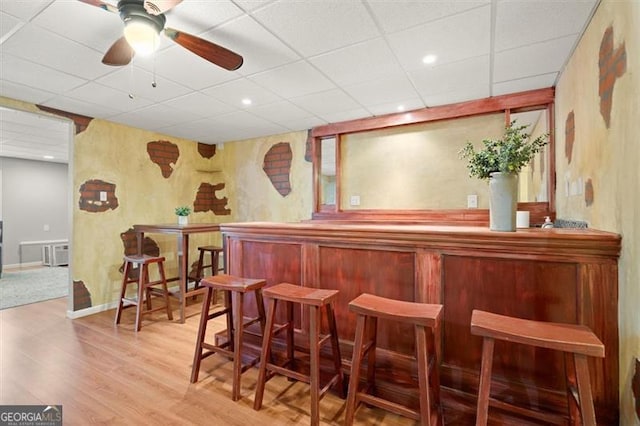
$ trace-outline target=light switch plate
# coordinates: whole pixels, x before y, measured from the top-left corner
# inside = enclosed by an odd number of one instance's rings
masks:
[[[478,196],[475,194],[471,194],[467,196],[467,208],[478,208]]]
[[[360,204],[360,196],[358,195],[352,195],[350,198],[350,205],[353,206],[359,206]]]

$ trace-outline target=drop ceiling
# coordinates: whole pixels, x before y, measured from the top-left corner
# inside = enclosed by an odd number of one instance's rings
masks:
[[[0,1],[0,95],[14,99],[210,144],[302,130],[323,124],[397,112],[399,107],[409,110],[553,86],[598,5],[598,0],[530,1],[414,0],[327,0],[309,1],[227,0],[205,1],[186,0],[167,13],[167,25],[229,48],[244,57],[244,65],[236,71],[227,71],[206,61],[163,37],[159,51],[151,58],[135,58],[129,66],[114,67],[101,64],[102,56],[122,33],[123,24],[118,15],[76,0]],[[20,156],[15,134],[4,120],[9,114],[0,109],[1,145],[7,148],[5,133],[14,135],[11,156]],[[434,64],[424,64],[422,58],[430,53],[438,56]],[[251,99],[251,105],[243,105],[243,99]]]

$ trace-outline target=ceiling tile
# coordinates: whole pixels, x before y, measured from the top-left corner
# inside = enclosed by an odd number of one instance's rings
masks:
[[[294,49],[304,55],[309,56],[315,55],[379,36],[379,32],[367,10],[361,2],[347,1],[314,2],[292,1],[279,1],[256,11],[253,15],[260,22],[269,28],[282,39],[286,39]]]
[[[239,108],[249,108],[270,103],[281,99],[270,91],[263,88],[250,80],[244,79],[238,79],[233,81],[209,88],[201,91],[203,93],[229,105],[235,106]],[[248,106],[243,105],[242,100],[248,98],[252,103]]]
[[[558,75],[557,71],[552,73],[539,75],[532,77],[516,79],[493,84],[492,95],[495,96],[524,91],[555,86],[556,80]]]
[[[420,95],[425,99],[436,94],[456,91],[475,85],[484,85],[488,93],[489,89],[490,78],[489,73],[489,55],[473,58],[453,63],[423,68],[409,73]],[[433,105],[425,101],[428,107]]]
[[[284,126],[288,129],[292,131],[297,131],[310,129],[314,127],[327,124],[329,122],[319,117],[314,116],[310,117],[297,119],[287,119],[280,122],[280,124]]]
[[[234,2],[244,10],[248,12],[256,9],[274,1],[275,0],[234,0]]]
[[[117,114],[117,110],[109,106],[103,105],[99,105],[82,101],[64,96],[58,96],[48,100],[41,104],[49,107],[90,117],[103,118]]]
[[[491,0],[481,0],[449,1],[435,0],[417,1],[395,0],[367,0],[369,5],[378,21],[386,33],[391,33],[403,30],[417,25],[436,20],[471,9],[488,4]]]
[[[249,77],[253,81],[263,87],[268,87],[280,96],[284,98],[290,98],[305,95],[310,93],[323,91],[335,87],[333,83],[308,63],[304,61],[300,61],[295,63],[290,64]]]
[[[40,90],[53,92],[60,91],[66,92],[87,82],[87,80],[55,70],[47,68],[41,65],[7,54],[1,54],[2,65],[0,68],[0,78],[7,80],[26,86],[34,87]]]
[[[77,41],[100,52],[106,52],[113,42],[122,36],[123,23],[118,15],[78,1],[58,1],[53,3],[35,18],[32,23],[66,38]]]
[[[199,92],[193,92],[187,95],[172,99],[168,101],[164,102],[164,104],[192,114],[194,119],[215,116],[231,112],[238,109],[234,107],[219,101],[209,96]]]
[[[339,89],[334,89],[326,91],[307,95],[292,99],[293,102],[300,107],[312,113],[321,117],[326,114],[330,114],[341,111],[351,111],[361,107],[352,98]]]
[[[310,58],[309,61],[336,83],[342,85],[350,85],[399,74],[403,71],[394,55],[383,38],[377,38]]]
[[[173,28],[194,35],[200,36],[205,32],[212,28],[239,16],[244,13],[240,8],[228,0],[216,0],[214,1],[190,1],[188,7],[183,4],[177,6],[166,14],[167,20],[166,27]],[[210,41],[217,42],[215,39]]]
[[[322,114],[318,114],[325,120],[330,123],[333,123],[342,121],[358,119],[370,116],[369,112],[362,108],[355,108],[357,109],[336,112],[332,111],[328,111]]]
[[[425,104],[430,107],[435,106],[445,105],[489,97],[490,93],[489,87],[482,85],[471,85],[463,87],[455,88],[455,89],[447,92],[443,92],[425,97]]]
[[[401,106],[403,107],[402,111],[410,111],[418,109],[424,108],[425,106],[424,102],[418,97],[413,97],[415,98],[398,99],[394,102],[383,103],[376,105],[367,105],[367,110],[372,114],[377,116],[382,115],[390,114],[400,112],[397,107]]]
[[[0,80],[0,96],[16,99],[35,104],[40,104],[56,96],[56,94],[54,93],[4,80]]]
[[[428,54],[435,54],[438,58],[436,64],[444,64],[461,60],[471,57],[488,54],[490,49],[490,36],[491,10],[490,6],[484,6],[440,20],[395,33],[388,36],[390,44],[404,68],[411,71],[425,67],[422,61],[423,57]]]
[[[394,102],[398,100],[418,97],[418,94],[410,81],[404,73],[396,77],[376,80],[344,87],[344,90],[365,107],[386,103]]]
[[[287,101],[283,100],[256,107],[251,109],[250,112],[255,115],[270,121],[279,123],[285,121],[301,119],[310,117],[312,114],[302,109]]]
[[[154,77],[153,73],[136,66],[117,67],[115,72],[113,72],[96,80],[97,82],[126,93],[159,102],[187,94],[191,91],[186,87],[158,75]],[[156,84],[154,88],[153,84],[154,80]]]
[[[159,104],[155,104],[148,107],[143,108],[126,113],[112,116],[108,119],[121,123],[136,127],[140,127],[139,123],[143,122],[147,123],[146,128],[154,130],[165,127],[172,126],[184,121],[190,121],[194,117],[189,113]]]
[[[32,62],[45,63],[51,68],[86,79],[93,79],[109,72],[109,68],[101,63],[102,55],[96,51],[85,46],[45,30],[32,24],[27,24],[1,45],[4,53],[12,54]]]
[[[23,23],[18,19],[5,13],[0,12],[0,44],[2,43],[3,39],[8,37],[10,35],[15,32],[21,27]]]
[[[501,0],[497,2],[495,41],[495,47],[498,52],[504,50],[579,33],[584,29],[585,22],[590,15],[596,0],[566,1],[543,1],[527,2],[521,1],[517,2]],[[526,17],[525,23],[522,18]]]
[[[107,105],[120,111],[131,111],[149,106],[154,102],[141,96],[134,96],[132,99],[127,92],[102,85],[94,82],[90,82],[67,93],[69,97],[89,103],[93,103],[103,105]]]
[[[223,69],[203,59],[178,45],[174,46],[157,53],[153,58],[134,58],[134,64],[150,72],[155,71],[157,76],[160,76],[195,90],[199,90],[234,79],[239,78],[240,74]]]
[[[243,16],[204,34],[203,37],[227,48],[243,56],[243,65],[238,69],[238,73],[246,76],[270,69],[285,64],[299,60],[300,56],[282,42],[270,32],[259,24],[252,17]]]
[[[496,54],[494,60],[494,68],[493,83],[498,83],[504,81],[550,73],[560,70],[563,66],[574,46],[575,38],[571,36],[561,38],[547,41],[519,48],[503,51]]]
[[[4,0],[0,2],[0,10],[3,12],[18,18],[23,21],[29,21],[51,2],[51,0],[40,0],[18,1]]]

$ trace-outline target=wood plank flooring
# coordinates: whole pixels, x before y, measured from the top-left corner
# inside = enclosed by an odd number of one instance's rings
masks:
[[[168,320],[160,312],[146,318],[140,333],[133,332],[134,310],[124,310],[121,326],[113,326],[114,310],[74,320],[65,318],[65,298],[13,308],[0,311],[0,404],[62,404],[64,425],[106,424],[111,425],[259,425],[309,425],[310,417],[308,385],[276,377],[267,383],[263,407],[259,412],[252,408],[258,369],[252,369],[242,375],[242,398],[236,402],[231,401],[231,363],[217,355],[203,359],[199,383],[191,384],[189,380],[199,317],[200,303],[188,305],[186,324]],[[357,425],[415,425],[414,421],[373,408],[363,406],[357,411],[356,421]],[[329,394],[320,402],[322,425],[341,425],[344,417],[345,401],[334,394]],[[219,322],[212,321],[209,332],[213,333],[225,328],[221,317]]]

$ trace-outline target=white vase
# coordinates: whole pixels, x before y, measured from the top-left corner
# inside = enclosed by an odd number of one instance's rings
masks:
[[[518,190],[518,175],[515,173],[494,172],[490,174],[489,188],[490,198],[490,230],[495,231],[516,231],[516,226],[517,194]]]
[[[188,223],[188,216],[178,216],[178,224],[181,225],[187,225]]]

